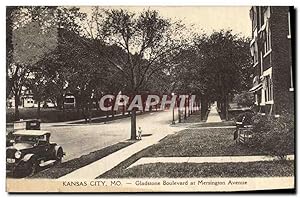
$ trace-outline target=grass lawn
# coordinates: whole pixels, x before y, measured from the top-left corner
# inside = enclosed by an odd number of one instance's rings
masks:
[[[262,162],[240,163],[207,163],[203,164],[189,163],[157,163],[151,164],[141,165],[131,168],[123,170],[120,174],[114,175],[106,175],[106,177],[119,178],[163,178],[180,178],[203,177],[255,177],[288,176],[294,176],[294,161],[278,161],[276,162]]]
[[[213,156],[228,156],[251,155],[259,155],[268,154],[256,149],[250,149],[246,146],[235,143],[233,139],[233,134],[235,129],[218,128],[208,129],[203,128],[201,129],[187,129],[179,132],[175,134],[169,136],[160,141],[160,143],[148,148],[144,155],[150,157],[158,156],[162,156],[166,157],[171,156],[181,157],[186,156],[194,157]]]
[[[99,177],[99,178],[106,177],[112,178],[113,177],[120,177],[124,174],[131,175],[126,172],[132,170],[126,170],[126,168],[139,159],[143,157],[186,157],[223,156],[267,155],[269,154],[258,149],[251,149],[244,145],[236,144],[233,139],[233,133],[235,129],[217,128],[211,129],[205,128],[199,129],[186,129],[175,134],[168,136],[159,142],[159,143],[145,149],[121,163],[116,167]],[[170,172],[175,171],[183,172],[177,174],[185,174],[186,176],[195,174],[199,168],[208,171],[208,176],[219,176],[223,174],[224,169],[228,169],[229,173],[228,174],[238,170],[239,165],[242,163],[234,164],[226,164],[228,165],[224,166],[217,164],[209,164],[205,165],[189,164],[170,164],[144,165],[140,168],[149,170],[153,175],[161,166],[162,170],[165,165],[171,168],[161,172],[162,176],[166,176],[166,171]],[[243,175],[246,170],[248,164],[254,170],[261,165],[261,170],[266,172],[263,175],[273,174],[271,170],[279,169],[281,165],[280,163],[273,167],[272,163],[264,162],[261,163],[243,163],[242,168],[240,172],[235,172]],[[290,167],[290,162],[288,162],[289,166],[283,166],[283,171],[278,171],[278,174],[286,174],[285,172],[290,173],[293,167]],[[256,173],[249,173],[252,171],[247,171],[249,176]],[[220,167],[221,171],[215,170],[216,167]],[[132,169],[137,171],[138,167]],[[287,171],[285,167],[289,167]],[[270,168],[269,172],[266,171]],[[236,168],[230,168],[236,166]],[[227,174],[225,170],[225,174]],[[172,175],[176,173],[172,173]]]
[[[78,113],[76,109],[66,109],[64,112],[61,110],[53,108],[41,108],[40,117],[43,123],[44,122],[59,122],[76,120],[80,119],[84,119],[84,117],[81,111]],[[21,119],[34,119],[38,117],[37,114],[37,108],[20,108],[19,110]],[[13,122],[14,118],[14,109],[12,108],[7,108],[6,111],[6,122],[9,123],[9,122]],[[105,115],[105,112],[99,110],[93,109],[92,112],[92,117],[96,117]]]
[[[230,126],[236,126],[235,122],[233,121],[222,121],[224,122],[208,123],[203,122],[205,123],[203,123],[195,124],[189,127],[189,128],[193,128],[206,127],[215,127]]]
[[[194,112],[189,117],[188,114],[185,120],[184,117],[184,111],[182,114],[182,123],[205,123],[207,119],[209,112],[208,110],[202,119],[201,118],[201,113],[200,111],[196,111]]]
[[[74,159],[49,168],[41,171],[31,177],[34,178],[58,178],[67,174],[75,170],[85,166],[102,158],[106,156],[130,145],[134,143],[134,141],[128,141],[124,142],[120,142],[116,144],[107,147],[90,153],[86,155],[84,155],[79,158]]]

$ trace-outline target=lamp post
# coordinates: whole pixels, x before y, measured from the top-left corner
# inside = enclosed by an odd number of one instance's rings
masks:
[[[174,110],[175,106],[174,104],[172,111],[172,125],[175,125],[175,114],[174,116],[175,112],[175,108]],[[172,95],[172,99],[173,98],[174,94],[175,93],[170,94]]]

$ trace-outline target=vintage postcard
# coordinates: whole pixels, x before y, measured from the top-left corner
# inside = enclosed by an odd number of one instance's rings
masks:
[[[295,12],[292,6],[229,6],[223,7],[193,6],[18,6],[7,6],[6,11],[6,158],[6,192],[220,192],[271,190],[284,190],[295,191],[295,138],[294,100],[295,96]]]

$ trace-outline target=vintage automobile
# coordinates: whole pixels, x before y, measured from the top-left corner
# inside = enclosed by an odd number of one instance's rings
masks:
[[[28,119],[26,120],[22,120],[16,121],[13,123],[7,123],[6,130],[6,147],[12,146],[14,141],[14,134],[13,136],[14,131],[21,130],[40,130],[40,126],[41,122],[39,119]]]
[[[13,133],[14,137],[14,141],[12,145],[6,148],[6,166],[7,172],[14,174],[18,172],[31,176],[35,174],[40,167],[45,167],[54,164],[60,163],[64,155],[63,148],[55,143],[50,143],[50,132],[41,130],[20,130]]]

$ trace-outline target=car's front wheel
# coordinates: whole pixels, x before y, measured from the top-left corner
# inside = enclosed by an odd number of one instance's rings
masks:
[[[27,163],[28,176],[32,176],[36,173],[38,168],[38,164],[37,160],[33,159],[31,160],[28,162],[27,161],[28,165]]]

